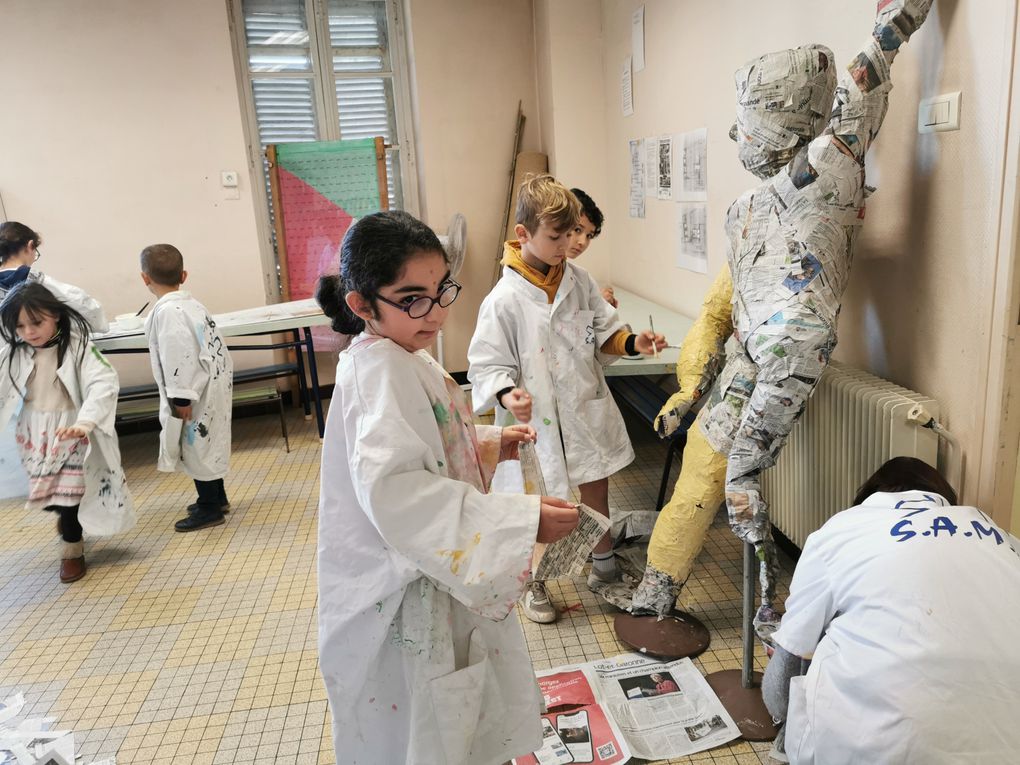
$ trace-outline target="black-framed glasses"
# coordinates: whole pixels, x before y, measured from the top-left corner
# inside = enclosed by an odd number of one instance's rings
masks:
[[[41,255],[41,251],[37,247],[35,250],[35,254],[34,261],[38,261],[40,259]]]
[[[416,319],[425,317],[437,303],[442,309],[449,306],[457,299],[462,286],[450,278],[437,297],[421,296],[408,303],[398,303],[377,295],[377,299],[408,314],[409,318]]]

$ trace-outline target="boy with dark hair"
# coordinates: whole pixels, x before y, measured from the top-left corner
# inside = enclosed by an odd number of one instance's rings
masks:
[[[468,354],[474,409],[480,413],[496,406],[497,424],[532,423],[538,434],[536,446],[549,495],[567,496],[571,486],[578,486],[582,502],[608,517],[608,477],[630,463],[635,457],[621,415],[606,385],[603,368],[609,356],[649,354],[665,346],[665,339],[648,331],[636,336],[627,330],[613,307],[603,300],[595,281],[583,269],[566,261],[569,235],[581,215],[577,197],[547,174],[526,179],[519,192],[516,215],[518,240],[505,243],[502,278],[483,302]],[[522,599],[522,610],[529,619],[542,623],[553,622],[557,616],[542,582],[531,582]],[[591,587],[614,583],[618,578],[608,533],[594,549]],[[506,463],[496,470],[493,491],[524,491],[520,463]]]
[[[145,247],[140,256],[142,280],[157,300],[145,324],[153,375],[160,392],[160,419],[162,428],[158,469],[165,472],[182,471],[194,480],[198,496],[197,501],[188,507],[188,516],[175,523],[176,531],[187,532],[224,523],[224,514],[229,508],[223,480],[228,471],[231,442],[232,389],[233,377],[232,362],[224,340],[204,306],[179,287],[188,278],[180,251],[168,243]]]
[[[567,258],[573,260],[585,252],[593,239],[600,235],[604,221],[604,215],[591,197],[580,188],[571,188],[571,192],[577,199],[582,209],[578,220],[568,234],[568,245]],[[612,287],[605,287],[600,290],[603,298],[615,308],[619,307]]]

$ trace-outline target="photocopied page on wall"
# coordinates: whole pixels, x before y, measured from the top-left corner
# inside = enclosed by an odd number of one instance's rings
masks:
[[[645,196],[654,198],[657,196],[658,184],[658,137],[647,137],[643,140],[645,155]]]
[[[623,116],[630,116],[634,114],[633,92],[632,81],[632,59],[629,55],[625,59],[621,69],[621,88],[622,110]]]
[[[645,218],[645,162],[643,141],[639,139],[629,140],[630,167],[629,216],[633,218]]]
[[[740,737],[737,726],[690,658],[663,663],[636,652],[580,665],[570,665],[536,673],[545,704],[543,749],[513,761],[518,765],[558,765],[572,762],[608,764],[625,762],[632,756],[648,760],[659,760],[685,756],[716,747]]]

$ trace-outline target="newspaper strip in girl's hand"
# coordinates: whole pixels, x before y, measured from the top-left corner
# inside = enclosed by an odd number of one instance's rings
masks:
[[[584,504],[578,504],[579,518],[577,527],[567,536],[547,546],[535,571],[534,578],[541,581],[577,576],[581,574],[595,546],[610,528],[610,520]]]
[[[610,520],[585,505],[579,505],[579,525],[566,537],[550,545],[537,544],[533,560],[534,579],[541,581],[581,575],[594,547],[610,527]],[[543,496],[547,494],[544,478],[533,442],[524,442],[519,445],[519,455],[526,494]]]

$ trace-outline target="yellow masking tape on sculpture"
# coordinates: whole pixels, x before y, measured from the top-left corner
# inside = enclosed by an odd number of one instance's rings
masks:
[[[688,576],[703,545],[706,534],[723,500],[727,461],[726,456],[714,451],[696,424],[690,429],[683,455],[682,468],[670,500],[663,508],[655,525],[648,549],[648,561],[649,565],[681,582]]]
[[[723,346],[733,331],[732,316],[732,302],[733,286],[728,266],[724,266],[707,293],[700,315],[685,337],[677,364],[677,376],[681,392],[697,392],[694,401],[709,390],[721,363]]]

